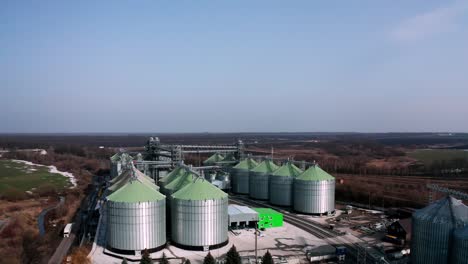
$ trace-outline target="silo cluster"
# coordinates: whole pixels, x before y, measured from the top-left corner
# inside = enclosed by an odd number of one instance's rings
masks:
[[[254,168],[250,170],[249,175],[249,197],[254,199],[265,200],[269,200],[269,179],[271,174],[279,168],[272,160],[266,160],[263,161]]]
[[[234,193],[243,194],[248,194],[249,192],[249,171],[258,165],[256,161],[251,158],[248,158],[241,161],[235,166],[231,169],[231,188]]]
[[[450,196],[444,198],[433,203],[428,206],[413,213],[412,220],[411,263],[419,264],[420,263],[428,264],[461,263],[467,263],[468,249],[468,232],[466,227],[468,226],[468,207],[458,200]]]
[[[293,180],[293,207],[295,211],[308,214],[316,214],[320,215],[335,212],[335,178],[320,168],[318,165],[314,164]]]
[[[157,187],[148,177],[132,167],[113,180],[115,180],[109,188],[112,188],[111,194],[107,196],[106,208],[107,214],[107,247],[114,251],[123,252],[132,252],[144,250],[154,251],[163,248],[166,242],[166,220],[165,213],[166,201],[165,196],[158,192]]]
[[[262,200],[268,200],[272,205],[287,206],[291,206],[296,211],[301,213],[319,215],[330,214],[335,211],[335,178],[323,170],[316,164],[311,165],[307,170],[303,171],[294,165],[292,161],[288,161],[279,167],[270,159],[266,159],[257,164],[251,157],[243,160],[231,169],[231,180],[232,192],[240,194],[249,194],[250,198]]]
[[[269,199],[270,203],[274,205],[285,206],[293,206],[293,181],[295,177],[296,177],[303,172],[289,160],[277,170],[271,174],[269,184],[269,191],[270,195]]]

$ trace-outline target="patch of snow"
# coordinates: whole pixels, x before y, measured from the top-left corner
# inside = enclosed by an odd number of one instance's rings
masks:
[[[70,187],[73,188],[77,186],[76,179],[72,173],[68,172],[63,172],[58,170],[56,166],[50,165],[52,166],[47,166],[39,164],[35,164],[31,162],[22,160],[13,160],[11,161],[18,163],[22,163],[31,166],[37,166],[46,167],[48,168],[50,173],[54,173],[59,174],[65,177],[69,178],[70,183],[74,186]]]

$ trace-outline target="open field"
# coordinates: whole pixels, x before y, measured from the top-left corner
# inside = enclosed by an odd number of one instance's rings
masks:
[[[8,190],[14,189],[25,192],[28,191],[34,192],[35,189],[45,185],[52,186],[58,190],[72,186],[68,178],[59,174],[49,172],[49,167],[30,165],[10,160],[0,160],[0,194]]]
[[[408,152],[408,156],[413,158],[422,162],[427,166],[431,166],[435,162],[452,162],[457,160],[461,160],[468,161],[468,151],[460,150],[436,149],[422,149],[420,150],[413,151],[409,153]]]

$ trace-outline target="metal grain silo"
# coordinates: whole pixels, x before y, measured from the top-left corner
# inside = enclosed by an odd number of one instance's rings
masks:
[[[232,190],[234,193],[243,194],[248,194],[249,192],[249,170],[250,170],[257,166],[258,164],[256,161],[251,158],[247,158],[238,163],[238,164],[231,169],[231,182]]]
[[[460,229],[456,229],[453,234],[452,261],[455,264],[468,264],[468,226],[465,227]]]
[[[458,200],[450,196],[448,196],[431,204],[424,208],[413,213],[412,220],[411,263],[418,264],[422,263],[427,264],[438,264],[451,263],[450,258],[452,254],[451,250],[453,247],[453,231],[468,224],[468,207]]]
[[[287,162],[277,170],[270,175],[269,186],[269,199],[270,203],[274,205],[285,206],[292,206],[293,197],[293,179],[303,172],[291,162]]]
[[[132,178],[130,181],[107,197],[106,209],[107,211],[107,247],[112,250],[128,252],[138,251],[146,249],[153,251],[163,248],[166,242],[166,224],[165,211],[166,203],[165,196],[160,193],[155,189],[137,178]]]
[[[296,211],[309,214],[320,214],[332,213],[335,209],[335,178],[323,170],[317,165],[312,165],[311,167],[298,176],[293,181],[293,206]]]
[[[204,161],[203,162],[204,165],[207,166],[215,165],[218,162],[222,161],[225,158],[220,153],[216,153],[212,155]]]
[[[188,185],[174,193],[171,198],[172,202],[171,210],[172,220],[172,242],[182,248],[197,249],[213,249],[227,244],[228,240],[228,195],[214,186],[203,178],[198,178]]]
[[[254,199],[267,200],[269,199],[269,180],[270,174],[279,168],[272,160],[265,160],[249,172],[249,197]]]

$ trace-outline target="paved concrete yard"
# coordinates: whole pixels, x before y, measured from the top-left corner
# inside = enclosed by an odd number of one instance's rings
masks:
[[[305,259],[305,251],[308,249],[319,248],[327,243],[302,230],[285,222],[283,227],[268,229],[262,232],[262,234],[258,239],[258,255],[261,256],[268,250],[275,256],[283,256],[292,259]],[[241,256],[254,256],[255,241],[253,231],[255,230],[251,229],[249,230],[238,230],[229,233],[229,244],[219,249],[212,250],[211,253],[215,258],[223,256],[234,243]],[[201,263],[207,252],[183,250],[173,246],[170,246],[162,251],[151,254],[153,258],[160,258],[163,251],[168,258],[173,258],[170,263],[181,263],[181,259],[185,257],[190,259],[192,263]],[[106,264],[120,264],[123,260],[104,254],[104,248],[98,246],[93,253],[92,258],[93,263]],[[136,256],[128,256],[129,259],[133,257]]]

